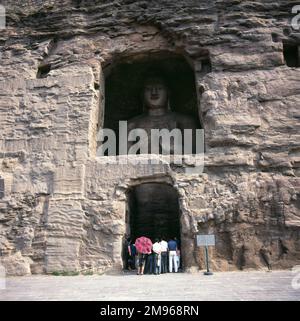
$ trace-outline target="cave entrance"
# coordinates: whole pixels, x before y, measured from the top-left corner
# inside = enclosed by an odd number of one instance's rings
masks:
[[[165,183],[144,183],[130,189],[127,195],[128,204],[127,219],[127,232],[133,241],[140,236],[145,236],[149,238],[154,242],[156,238],[165,238],[166,240],[176,236],[180,243],[180,213],[178,197],[178,193],[172,186]]]

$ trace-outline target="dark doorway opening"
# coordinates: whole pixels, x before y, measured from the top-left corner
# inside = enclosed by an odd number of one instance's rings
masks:
[[[162,238],[169,239],[176,236],[179,241],[180,239],[180,212],[177,191],[170,185],[163,183],[145,183],[134,187],[129,191],[127,196],[128,202],[128,212],[127,217],[130,237],[133,241],[140,236],[145,236],[149,238],[153,241],[157,238]]]
[[[300,53],[299,49],[297,44],[283,43],[283,52],[285,61],[287,66],[292,67],[299,67],[300,65],[299,53]]]

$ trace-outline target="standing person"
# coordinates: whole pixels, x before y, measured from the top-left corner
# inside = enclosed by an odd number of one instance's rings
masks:
[[[135,244],[131,241],[130,240],[128,251],[129,249],[129,268],[133,270],[137,269],[136,268],[136,249]]]
[[[161,246],[159,240],[160,239],[155,239],[155,244],[154,242],[152,250],[154,254],[155,273],[154,271],[155,274],[160,274],[161,264]]]
[[[144,269],[144,274],[148,274],[149,268],[149,254],[145,254],[145,258]]]
[[[161,263],[160,272],[163,273],[167,273],[168,269],[167,269],[168,251],[168,243],[162,238],[160,242],[161,250]]]
[[[144,268],[145,268],[145,264],[146,256],[147,255],[151,254],[152,250],[152,245],[153,247],[152,241],[148,238],[144,236],[140,236],[142,237],[138,237],[135,242],[135,246],[138,253],[138,258],[139,262],[138,267],[138,272],[137,274],[141,275],[145,273]]]
[[[154,274],[155,272],[155,253],[152,251],[146,255],[146,260],[144,273],[147,274]]]
[[[131,241],[130,237],[127,237],[126,235],[124,244],[123,248],[123,252],[124,266],[125,270],[129,270],[129,266],[130,260],[129,262],[130,256],[130,245]]]
[[[168,243],[169,257],[169,272],[172,273],[173,271],[173,264],[174,266],[174,270],[175,274],[178,270],[177,261],[177,244],[173,237]]]
[[[138,270],[137,274],[139,275],[143,275],[144,273],[145,262],[146,258],[146,254],[145,254],[138,252]]]
[[[180,249],[180,242],[178,238],[176,237],[174,237],[174,240],[177,244],[177,249]]]
[[[156,268],[156,257],[154,252],[152,250],[152,253],[150,255],[151,259],[150,264],[150,269],[149,273],[151,274],[155,274]]]
[[[177,266],[179,270],[181,267],[181,248],[179,239],[176,237],[174,237],[175,242],[176,240],[177,246],[177,257],[176,255],[177,262]]]

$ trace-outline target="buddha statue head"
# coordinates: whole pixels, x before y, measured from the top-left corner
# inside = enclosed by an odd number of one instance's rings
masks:
[[[143,98],[144,102],[144,107],[145,111],[148,111],[148,113],[154,111],[166,111],[168,108],[168,98],[169,96],[167,84],[163,78],[158,76],[153,76],[147,78],[144,84]]]

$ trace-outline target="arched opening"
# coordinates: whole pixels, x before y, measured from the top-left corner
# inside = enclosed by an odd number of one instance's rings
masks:
[[[133,239],[142,236],[148,237],[152,240],[163,237],[166,238],[176,237],[180,240],[180,211],[177,191],[172,186],[165,183],[145,183],[133,187],[127,192],[128,209],[127,218],[130,237]]]
[[[124,120],[129,120],[144,113],[143,104],[142,93],[145,76],[153,70],[159,71],[167,81],[169,89],[169,105],[171,111],[192,117],[195,121],[197,128],[202,128],[199,116],[199,111],[196,91],[194,70],[183,56],[171,53],[163,52],[149,55],[143,55],[135,57],[124,58],[113,65],[108,66],[104,69],[105,79],[105,99],[104,128],[112,129],[118,138],[119,132],[119,121]],[[117,141],[117,154],[119,154],[118,139]]]

